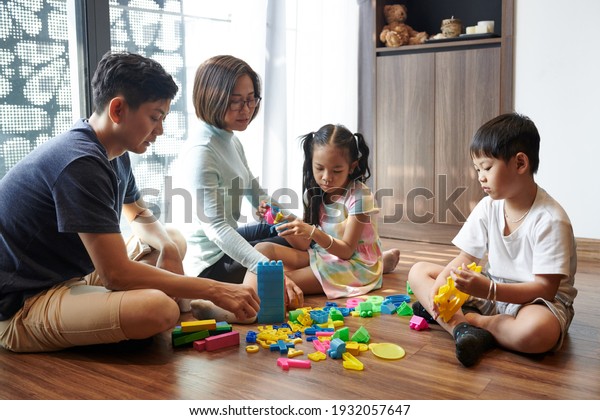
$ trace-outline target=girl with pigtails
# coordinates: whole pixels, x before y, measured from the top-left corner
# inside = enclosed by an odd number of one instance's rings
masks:
[[[329,299],[362,295],[381,287],[384,270],[384,258],[399,259],[399,249],[390,250],[383,255],[374,214],[378,212],[372,192],[364,183],[370,176],[368,146],[360,133],[353,133],[343,126],[329,124],[301,137],[304,152],[303,179],[304,219],[291,219],[277,226],[280,236],[285,238],[294,248],[288,248],[271,243],[259,244],[260,252],[273,260],[282,260],[288,277],[307,295],[325,293]]]
[[[371,176],[368,164],[369,149],[361,133],[353,133],[343,126],[329,124],[301,137],[304,152],[303,181],[304,215],[303,220],[291,215],[276,226],[279,236],[284,237],[291,247],[287,247],[273,242],[259,242],[254,248],[270,260],[279,260],[283,262],[287,288],[292,285],[302,291],[295,294],[299,299],[293,299],[294,294],[286,293],[286,309],[293,309],[303,305],[303,295],[324,294],[330,299],[362,295],[381,287],[384,265],[395,267],[399,258],[399,250],[394,249],[383,252],[378,234],[375,215],[377,211],[373,194],[364,182]],[[253,322],[255,318],[240,320],[209,302],[212,307],[205,315],[211,318],[224,319],[230,322],[247,323]],[[257,275],[247,270],[243,283],[257,289]],[[264,204],[257,210],[263,214],[268,211]]]

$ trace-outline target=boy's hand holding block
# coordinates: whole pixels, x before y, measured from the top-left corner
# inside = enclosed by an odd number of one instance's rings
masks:
[[[456,289],[454,281],[450,275],[447,279],[447,284],[440,287],[437,294],[434,297],[434,303],[438,306],[441,319],[445,322],[448,322],[469,297],[469,295]],[[473,262],[466,267],[470,270],[480,273],[482,270],[482,266],[477,266],[475,262]]]

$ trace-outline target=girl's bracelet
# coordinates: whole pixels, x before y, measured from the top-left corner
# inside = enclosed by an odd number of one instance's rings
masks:
[[[334,242],[333,236],[328,234],[329,237],[331,241],[329,245],[323,249],[327,250],[331,248]]]
[[[309,236],[308,235],[308,240],[311,240],[316,229],[316,225],[313,225],[312,229]]]

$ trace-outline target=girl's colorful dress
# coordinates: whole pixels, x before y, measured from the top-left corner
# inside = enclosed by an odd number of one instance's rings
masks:
[[[309,249],[310,265],[314,274],[320,282],[327,297],[331,299],[363,295],[382,286],[383,263],[381,243],[378,235],[376,218],[372,217],[370,223],[366,224],[354,254],[349,260],[342,259],[332,254],[314,242]],[[352,181],[346,189],[346,194],[339,197],[333,204],[323,204],[321,208],[320,223],[320,228],[326,233],[337,239],[342,239],[350,215],[366,214],[375,216],[379,209],[375,207],[375,202],[373,194],[365,184],[359,181]]]

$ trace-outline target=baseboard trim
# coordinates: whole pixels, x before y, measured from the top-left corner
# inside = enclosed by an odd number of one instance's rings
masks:
[[[577,246],[577,253],[578,261],[582,262],[593,263],[600,263],[600,239],[582,238],[576,238]]]

